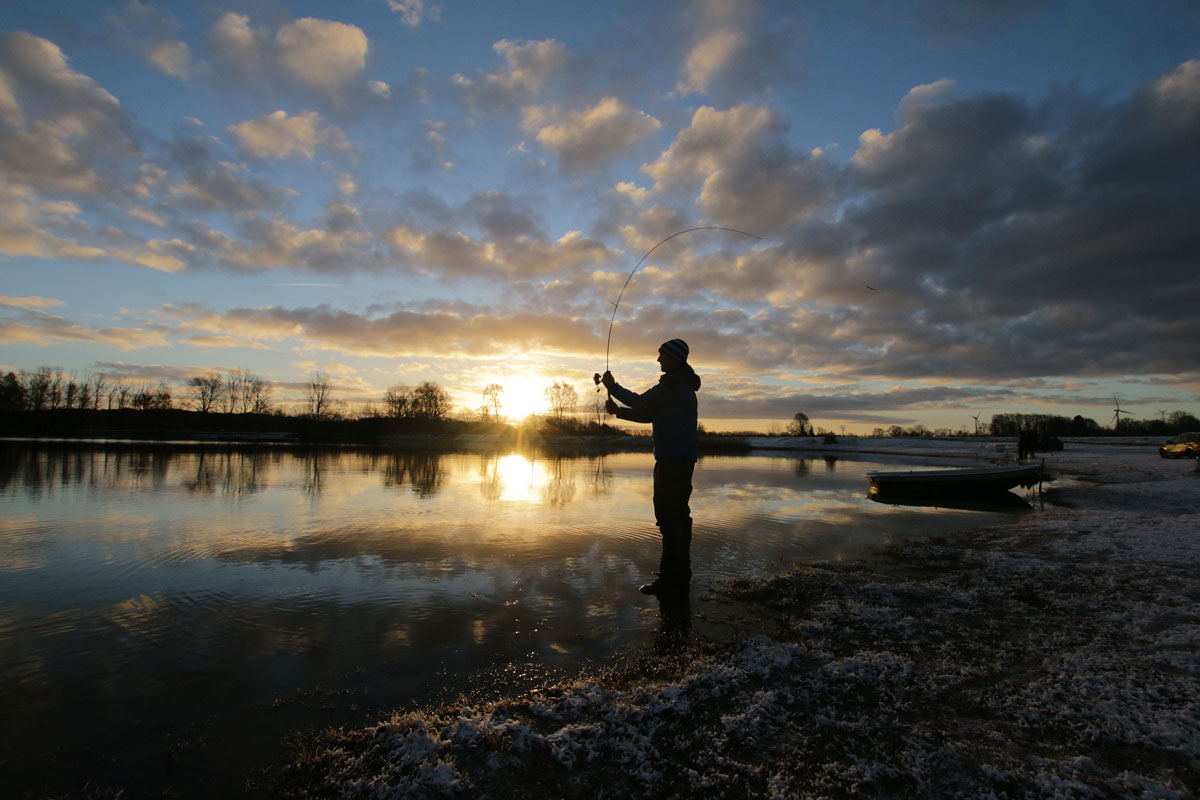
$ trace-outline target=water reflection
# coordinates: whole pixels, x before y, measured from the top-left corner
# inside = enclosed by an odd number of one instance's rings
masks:
[[[396,451],[3,445],[0,452],[0,703],[7,710],[0,731],[0,784],[42,794],[74,788],[99,774],[122,786],[134,779],[189,796],[226,796],[238,786],[215,787],[200,777],[214,763],[249,766],[264,761],[289,725],[358,720],[367,708],[380,709],[463,691],[480,674],[523,663],[520,674],[574,666],[626,646],[672,647],[704,630],[692,606],[705,584],[722,578],[778,572],[800,561],[857,557],[891,537],[944,532],[988,521],[976,514],[876,505],[865,499],[865,470],[885,466],[850,460],[734,456],[703,459],[693,481],[695,595],[657,599],[636,592],[658,560],[658,541],[651,514],[651,457],[645,453],[570,458],[543,453],[443,453]],[[179,739],[200,730],[206,744],[164,771],[160,742]],[[319,713],[301,704],[274,715],[262,711],[276,699],[311,696],[318,689],[342,700],[325,701]]]

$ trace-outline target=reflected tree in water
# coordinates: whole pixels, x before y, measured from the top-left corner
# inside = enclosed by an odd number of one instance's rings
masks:
[[[422,499],[435,496],[445,482],[445,474],[441,464],[442,455],[434,453],[413,451],[394,453],[385,465],[384,486],[390,488],[397,488],[407,485]]]
[[[576,489],[573,466],[576,459],[565,459],[560,456],[551,459],[547,471],[548,479],[541,489],[541,494],[543,502],[548,505],[557,506],[568,505],[574,498]]]
[[[481,456],[479,469],[480,483],[480,493],[485,500],[491,502],[499,500],[503,494],[504,486],[502,471],[500,467],[501,456],[494,454]]]
[[[614,481],[612,471],[609,469],[604,456],[600,456],[595,459],[595,468],[592,472],[592,477],[590,485],[590,494],[594,497],[606,496],[612,494]]]
[[[313,498],[321,496],[322,491],[324,470],[322,453],[311,452],[304,455],[305,466],[303,490],[306,495]]]

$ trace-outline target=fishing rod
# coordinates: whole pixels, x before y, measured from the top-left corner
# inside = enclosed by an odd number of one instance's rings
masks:
[[[762,237],[737,229],[719,226],[699,226],[676,232],[664,238],[647,251],[636,264],[624,283],[614,304],[607,337],[606,354],[606,373],[610,368],[611,339],[616,315],[625,290],[634,276],[649,256],[663,244],[679,236],[696,231],[709,230],[720,230],[740,234],[760,241]],[[594,380],[598,388],[602,378],[601,373],[595,373]]]

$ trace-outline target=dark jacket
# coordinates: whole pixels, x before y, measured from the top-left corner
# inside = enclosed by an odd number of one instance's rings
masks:
[[[619,408],[615,416],[628,421],[652,424],[655,460],[675,460],[696,461],[698,448],[697,435],[697,402],[696,393],[702,382],[690,365],[685,363],[671,371],[663,374],[657,384],[642,394],[637,394],[615,383],[610,390],[612,396],[630,408]]]

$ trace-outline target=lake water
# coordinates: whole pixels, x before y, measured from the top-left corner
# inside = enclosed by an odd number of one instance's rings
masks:
[[[515,453],[465,454],[378,451],[0,444],[0,783],[13,797],[92,786],[127,787],[126,798],[172,791],[182,797],[237,796],[253,771],[280,757],[287,732],[327,725],[362,724],[397,706],[454,699],[461,691],[510,692],[625,649],[650,646],[668,623],[655,599],[635,591],[656,566],[659,546],[651,509],[649,453],[564,458]],[[695,577],[686,619],[699,636],[719,615],[705,588],[722,579],[773,574],[801,561],[860,558],[893,539],[955,532],[995,520],[989,513],[880,505],[867,500],[865,471],[889,466],[862,460],[751,455],[703,458],[696,468],[693,500]]]

